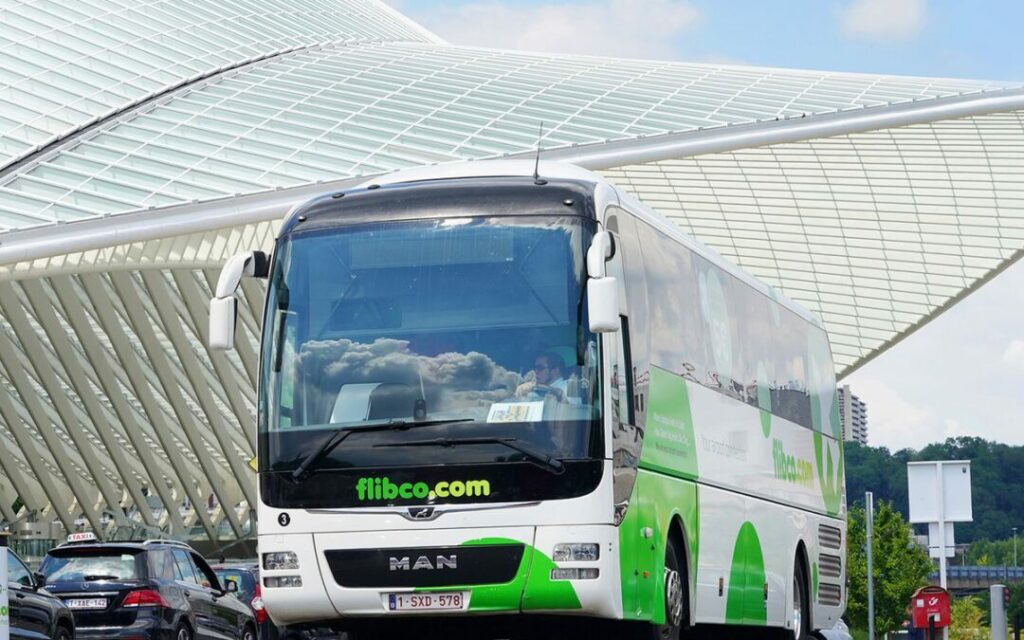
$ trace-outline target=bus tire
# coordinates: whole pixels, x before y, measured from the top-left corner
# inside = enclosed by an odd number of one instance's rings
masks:
[[[798,557],[794,566],[793,625],[791,637],[795,640],[810,640],[810,604],[808,593],[807,575],[803,559]]]
[[[665,622],[659,625],[652,625],[651,629],[654,640],[679,640],[688,610],[688,597],[683,564],[680,560],[682,550],[677,548],[676,542],[671,536],[666,542],[664,578]]]

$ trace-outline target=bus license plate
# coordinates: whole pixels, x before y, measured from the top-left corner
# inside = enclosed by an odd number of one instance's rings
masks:
[[[419,611],[442,610],[464,610],[468,608],[469,592],[457,592],[413,593],[396,593],[388,594],[388,607],[390,611]]]
[[[64,601],[69,609],[77,610],[90,609],[105,609],[107,605],[107,600],[103,598],[94,598],[90,599],[71,599]]]

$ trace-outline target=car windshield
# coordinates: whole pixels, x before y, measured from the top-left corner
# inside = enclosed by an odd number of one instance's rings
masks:
[[[601,457],[598,341],[584,321],[584,253],[593,232],[593,222],[572,216],[454,217],[450,218],[357,224],[296,234],[279,242],[269,289],[263,340],[261,411],[262,470],[295,471],[337,430],[391,424],[401,428],[368,430],[351,434],[316,459],[318,469],[526,461],[536,452],[566,460]],[[434,447],[423,439],[448,439]]]
[[[47,583],[92,581],[97,580],[129,580],[143,577],[139,553],[126,550],[118,550],[88,551],[82,550],[81,554],[53,553],[45,557],[40,567],[40,573],[46,576]]]

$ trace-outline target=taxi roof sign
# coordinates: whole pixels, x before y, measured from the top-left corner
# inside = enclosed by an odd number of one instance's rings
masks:
[[[94,542],[98,540],[94,532],[78,532],[68,535],[67,540],[68,543]]]

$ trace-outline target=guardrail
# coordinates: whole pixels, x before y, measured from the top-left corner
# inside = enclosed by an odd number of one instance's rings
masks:
[[[1024,582],[1024,567],[992,566],[947,566],[947,582],[950,589],[965,589],[983,587],[995,584],[1004,584],[1016,582]],[[938,572],[934,572],[929,577],[930,582],[937,584],[939,580]]]

